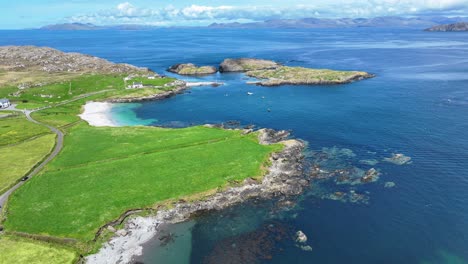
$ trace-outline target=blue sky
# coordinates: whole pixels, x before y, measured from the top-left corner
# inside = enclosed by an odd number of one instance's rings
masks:
[[[369,17],[395,15],[406,16],[427,15],[468,16],[468,0],[306,0],[216,0],[200,0],[196,1],[184,0],[73,0],[0,0],[2,15],[0,19],[0,28],[7,29],[39,27],[48,24],[74,22],[92,23],[100,25],[117,24],[143,24],[163,26],[181,25],[185,26],[196,25],[205,25],[215,22],[245,22],[279,18],[292,18],[313,17],[326,18],[349,17]]]

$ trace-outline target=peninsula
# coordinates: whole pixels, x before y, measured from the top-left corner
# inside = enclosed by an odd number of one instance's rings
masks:
[[[286,131],[238,129],[227,129],[217,126],[199,126],[176,129],[149,127],[112,127],[106,122],[104,127],[91,126],[79,117],[86,102],[135,101],[143,98],[162,99],[187,89],[184,82],[158,75],[147,69],[125,64],[117,64],[91,56],[31,46],[19,47],[0,47],[0,98],[8,98],[13,105],[6,110],[8,114],[0,120],[0,149],[8,154],[2,161],[0,195],[1,210],[0,221],[0,263],[13,263],[18,259],[51,263],[74,263],[81,261],[100,263],[110,255],[118,262],[128,262],[144,241],[139,238],[131,223],[143,215],[156,216],[157,222],[150,222],[146,228],[156,228],[158,223],[183,221],[198,211],[218,209],[240,202],[250,197],[268,197],[275,194],[296,195],[308,184],[301,170],[303,143],[297,140],[288,140]]]

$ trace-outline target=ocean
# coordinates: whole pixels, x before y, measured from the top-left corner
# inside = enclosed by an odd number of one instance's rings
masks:
[[[186,80],[207,80],[225,82],[221,87],[195,87],[186,93],[161,101],[115,106],[112,117],[122,125],[150,125],[176,127],[232,121],[244,125],[290,130],[293,137],[308,141],[307,161],[331,172],[340,170],[353,179],[373,167],[380,172],[378,181],[363,184],[334,177],[312,180],[310,187],[303,195],[290,200],[288,207],[281,206],[284,201],[253,201],[220,211],[204,214],[184,223],[165,227],[165,238],[158,237],[146,244],[142,255],[135,260],[146,263],[468,263],[468,35],[464,33],[442,33],[403,29],[195,29],[162,29],[143,31],[0,31],[0,45],[31,45],[48,46],[62,50],[86,53],[115,61],[148,67],[159,73],[171,75],[164,70],[175,63],[191,62],[202,65],[218,65],[226,57],[254,57],[274,60],[292,66],[366,71],[375,74],[375,78],[344,85],[263,87],[248,85],[243,74],[219,74],[196,78],[180,77]],[[410,162],[400,165],[383,160],[401,153],[411,158]],[[307,243],[294,242],[294,233],[300,230],[308,236]]]

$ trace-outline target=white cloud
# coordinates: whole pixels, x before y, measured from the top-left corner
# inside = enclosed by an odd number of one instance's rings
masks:
[[[215,6],[192,5],[180,8],[170,6],[154,8],[148,7],[143,8],[135,6],[129,2],[120,3],[114,8],[91,14],[84,14],[70,17],[69,20],[75,22],[90,22],[102,24],[127,23],[136,23],[166,25],[184,25],[205,24],[217,21],[260,21],[279,18],[328,17],[369,17],[395,15],[407,15],[442,14],[447,15],[468,13],[468,0],[349,0],[329,0],[329,1],[318,2],[314,5],[265,6],[229,6],[225,5]]]

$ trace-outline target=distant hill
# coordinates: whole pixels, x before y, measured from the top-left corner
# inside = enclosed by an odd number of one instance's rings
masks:
[[[409,28],[427,28],[442,23],[456,23],[467,19],[458,17],[454,18],[440,17],[417,17],[413,18],[393,17],[389,16],[387,17],[363,18],[353,18],[325,19],[313,18],[291,19],[282,19],[268,20],[263,22],[241,23],[214,23],[209,26],[211,28],[343,28],[366,27],[386,27]]]
[[[101,27],[95,25],[90,23],[65,23],[61,24],[47,25],[40,28],[40,29],[45,30],[94,30],[101,29]]]
[[[72,30],[70,31],[79,30],[112,30],[110,29],[117,30],[140,30],[154,28],[153,26],[142,25],[134,24],[110,25],[102,26],[98,26],[90,23],[62,23],[64,24],[59,24],[47,25],[40,28],[42,30]]]
[[[415,17],[409,18],[393,16],[386,17],[364,18],[349,18],[327,19],[312,18],[290,19],[274,19],[260,22],[242,23],[235,22],[231,23],[214,23],[208,26],[210,28],[350,28],[363,27],[392,28],[412,28],[423,29],[433,27],[442,24],[450,24],[468,21],[468,17]],[[64,23],[60,24],[49,25],[41,27],[42,30],[144,30],[158,28],[150,25],[129,24],[111,25],[104,25],[100,26],[89,23]]]
[[[430,28],[425,29],[425,31],[438,32],[455,32],[468,31],[468,22],[458,22],[460,23],[447,24],[434,26]]]

